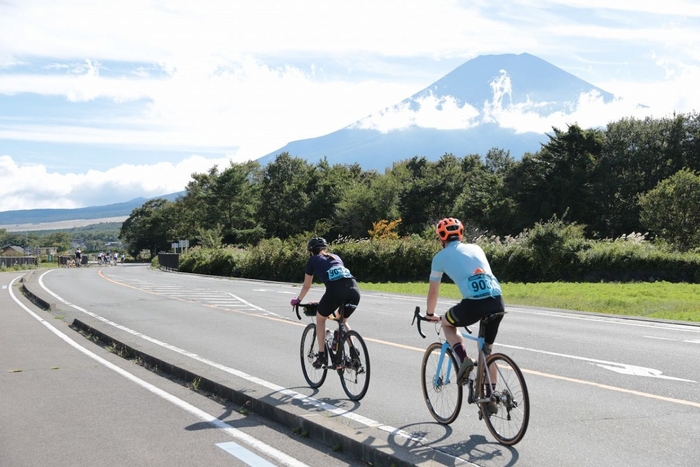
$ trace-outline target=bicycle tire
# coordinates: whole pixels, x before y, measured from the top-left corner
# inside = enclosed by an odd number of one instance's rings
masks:
[[[525,380],[521,370],[511,358],[503,354],[498,353],[488,356],[486,368],[496,365],[496,385],[491,395],[491,401],[496,403],[497,413],[490,413],[487,403],[480,403],[481,413],[489,431],[499,443],[509,446],[517,444],[524,436],[528,427],[530,410],[529,395]],[[485,397],[483,384],[479,391],[479,398]],[[483,381],[488,381],[484,373]]]
[[[356,331],[352,330],[344,334],[339,348],[340,366],[337,370],[340,378],[342,387],[350,400],[355,401],[361,400],[366,394],[368,390],[370,381],[371,371],[370,359],[366,345],[361,336]],[[350,350],[352,344],[353,348],[357,350],[357,355],[353,355]]]
[[[314,368],[313,363],[316,359],[319,351],[317,342],[316,327],[314,323],[310,323],[304,330],[302,334],[300,348],[301,365],[303,374],[308,384],[312,388],[319,388],[324,382],[327,375],[327,369],[324,365],[322,368]]]
[[[452,423],[458,416],[461,409],[463,397],[463,387],[456,383],[458,366],[457,360],[451,348],[447,348],[446,355],[450,362],[443,360],[441,365],[442,344],[436,341],[428,346],[424,354],[421,367],[421,383],[425,402],[430,413],[437,422],[447,425]]]

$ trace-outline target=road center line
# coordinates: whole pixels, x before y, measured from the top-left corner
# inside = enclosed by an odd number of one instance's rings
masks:
[[[416,442],[423,443],[427,440],[417,438],[411,434],[366,418],[284,388],[205,359],[189,352],[161,342],[112,322],[78,307],[70,305],[78,310],[106,323],[179,353],[243,378],[277,391],[287,394],[294,398],[331,412],[339,416],[347,417],[371,427],[375,427]],[[521,368],[524,373],[560,380],[597,387],[608,390],[627,393],[643,397],[691,406],[700,407],[700,403],[656,395],[578,379]],[[422,352],[426,349],[382,340],[364,337],[366,341]],[[569,357],[565,354],[557,354],[550,352],[496,343],[495,346],[545,353],[550,353],[556,356]],[[38,278],[41,287],[53,296],[67,304],[64,300],[46,288],[42,280],[44,275],[52,271],[48,271]],[[144,290],[101,276],[116,284],[137,290]],[[250,314],[252,316],[269,319],[276,319],[269,316]],[[618,366],[623,365],[612,362],[594,361],[598,363],[607,363]],[[583,360],[592,360],[585,357],[570,356],[570,357]],[[284,319],[278,320],[296,325],[298,324]],[[179,298],[174,299],[187,301]]]

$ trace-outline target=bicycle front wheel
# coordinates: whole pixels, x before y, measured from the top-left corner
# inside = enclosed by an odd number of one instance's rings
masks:
[[[457,384],[457,371],[459,366],[451,348],[447,348],[443,355],[441,343],[435,342],[428,346],[424,354],[421,370],[421,380],[424,399],[430,413],[436,421],[442,424],[450,424],[458,417],[461,408],[463,395],[462,385]]]
[[[325,380],[327,373],[326,365],[320,368],[314,368],[313,363],[317,358],[319,352],[316,333],[316,327],[314,323],[310,323],[304,330],[302,335],[300,349],[301,365],[304,377],[311,388],[317,388],[321,386]]]
[[[480,397],[489,398],[489,403],[481,403],[481,412],[488,429],[499,443],[510,446],[514,445],[522,439],[528,427],[530,407],[528,390],[522,372],[512,359],[506,355],[497,353],[488,357],[487,366],[490,370],[490,385],[486,372],[483,376],[484,384],[480,391]]]
[[[337,357],[341,359],[338,371],[340,378],[342,387],[350,400],[357,401],[361,400],[366,394],[369,386],[371,369],[369,356],[365,342],[356,331],[352,330],[346,333],[343,338],[339,350],[342,353]]]

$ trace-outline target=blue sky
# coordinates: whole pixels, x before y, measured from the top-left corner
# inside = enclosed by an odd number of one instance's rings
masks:
[[[292,141],[326,135],[395,104],[426,87],[466,61],[480,55],[526,52],[537,56],[621,98],[616,107],[588,106],[578,115],[561,116],[562,122],[601,125],[636,112],[630,103],[645,103],[644,114],[663,118],[675,112],[700,111],[700,4],[695,0],[648,2],[620,0],[471,0],[357,0],[353,2],[275,0],[235,1],[127,0],[105,3],[80,0],[0,0],[0,211],[41,208],[71,208],[111,203],[181,191],[193,172],[205,172],[212,166],[259,158]],[[507,116],[509,126],[532,130],[533,121],[514,112]],[[544,132],[552,122],[542,122]],[[432,125],[426,115],[422,124]]]

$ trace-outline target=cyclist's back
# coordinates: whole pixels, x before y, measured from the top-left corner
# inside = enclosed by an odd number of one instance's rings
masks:
[[[443,273],[447,274],[459,288],[463,299],[447,311],[441,320],[445,336],[460,361],[460,369],[458,373],[458,380],[467,375],[473,365],[473,361],[467,355],[463,340],[456,328],[473,324],[484,317],[497,312],[505,311],[499,281],[494,277],[485,254],[479,245],[462,243],[464,228],[461,222],[454,218],[444,218],[436,225],[436,232],[444,248],[434,256],[431,267],[426,316],[429,320],[436,321],[440,318],[435,313]],[[484,331],[488,352],[495,340],[502,315],[497,319],[491,320]]]

